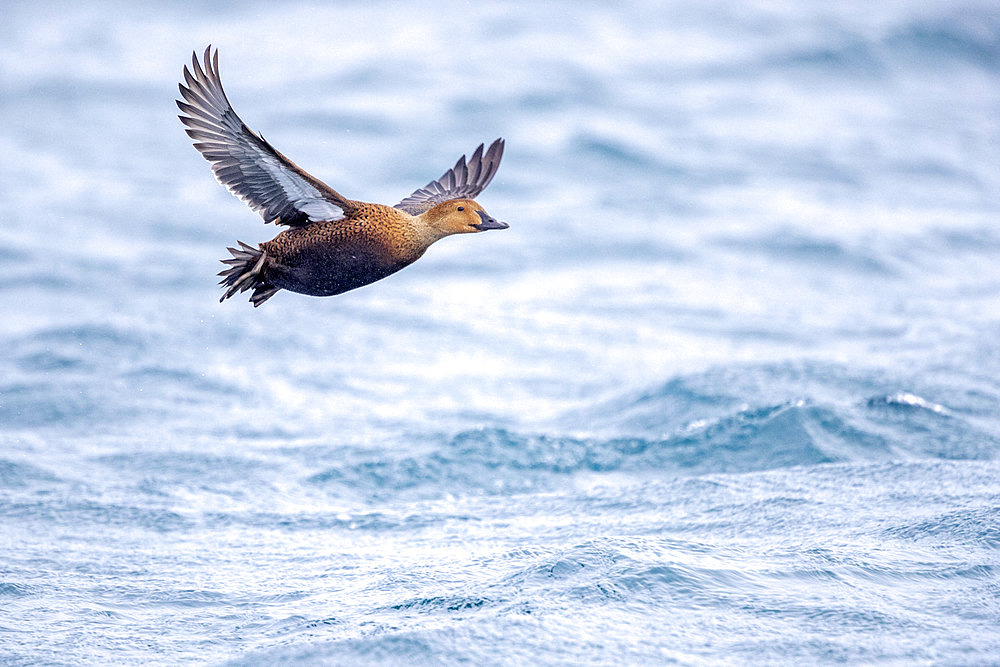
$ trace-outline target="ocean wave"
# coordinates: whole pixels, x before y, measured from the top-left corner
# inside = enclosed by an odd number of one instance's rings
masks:
[[[722,237],[712,242],[717,246],[738,250],[742,253],[755,253],[767,258],[772,262],[805,265],[811,270],[840,271],[852,275],[870,274],[873,278],[882,277],[893,277],[899,274],[891,259],[870,246],[859,243],[852,244],[842,240],[807,235],[792,229],[779,229],[758,235],[731,237]]]
[[[167,532],[189,530],[196,524],[190,518],[168,508],[130,503],[104,502],[85,495],[67,496],[58,501],[53,501],[40,495],[38,500],[5,503],[0,509],[0,516],[11,523],[26,524],[41,522],[52,526],[85,527],[91,530],[99,528],[133,530],[149,530],[157,532]]]
[[[939,69],[943,63],[954,62],[968,64],[995,73],[1000,69],[1000,19],[996,12],[973,8],[963,8],[954,13],[942,16],[938,19],[913,21],[896,28],[884,38],[882,44],[886,50],[908,65],[917,63]]]
[[[23,597],[35,595],[39,592],[38,586],[33,586],[26,584],[21,584],[14,582],[5,581],[0,583],[0,597]]]
[[[375,459],[359,450],[311,477],[309,481],[333,493],[350,493],[369,498],[437,496],[443,493],[506,494],[531,492],[563,487],[579,474],[624,473],[639,479],[654,474],[695,475],[757,471],[848,462],[870,462],[928,458],[951,459],[994,459],[1000,452],[1000,440],[974,416],[968,416],[960,406],[947,407],[908,391],[871,395],[880,382],[873,376],[862,382],[848,382],[849,373],[811,379],[806,385],[798,384],[799,397],[774,400],[781,390],[759,391],[735,385],[728,370],[706,376],[674,379],[652,390],[600,406],[590,414],[590,423],[600,425],[594,415],[603,415],[617,434],[582,436],[524,432],[505,428],[483,428],[422,437],[419,448],[401,443],[396,456],[380,452]],[[798,375],[800,381],[817,369],[764,368],[773,377]],[[868,398],[841,397],[836,387],[843,380]],[[757,396],[755,404],[746,403],[748,396]]]
[[[12,461],[5,459],[0,459],[0,488],[23,487],[62,481],[59,477],[46,469],[32,464]]]
[[[968,545],[995,548],[1000,548],[1000,494],[989,507],[964,508],[938,514],[935,516],[886,528],[884,533],[887,538],[934,544],[944,538]]]
[[[816,40],[803,47],[793,43],[764,58],[759,66],[762,72],[773,68],[811,71],[829,77],[891,77],[903,70],[914,70],[937,73],[947,66],[969,66],[995,74],[1000,66],[1000,25],[996,13],[973,7],[964,7],[953,12],[944,12],[935,17],[920,18],[886,26],[880,30],[859,29],[844,22],[832,26],[825,32],[824,39]]]

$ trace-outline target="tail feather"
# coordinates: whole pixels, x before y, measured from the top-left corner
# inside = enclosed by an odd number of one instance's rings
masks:
[[[258,286],[255,290],[250,299],[254,306],[257,307],[281,289],[273,286]]]
[[[231,267],[218,273],[222,278],[219,284],[227,288],[219,302],[233,296],[238,292],[245,292],[250,289],[254,290],[250,300],[256,308],[274,294],[281,289],[270,284],[266,279],[267,257],[266,252],[238,241],[240,248],[227,248],[233,258],[219,260],[223,263]]]

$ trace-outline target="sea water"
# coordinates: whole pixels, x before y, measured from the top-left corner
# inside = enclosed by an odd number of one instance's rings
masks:
[[[1000,11],[995,2],[914,2],[307,3],[7,3],[0,48],[0,664],[497,664],[996,663],[1000,648]],[[324,300],[281,292],[257,310],[239,296],[220,305],[216,274],[227,245],[264,242],[277,232],[217,184],[174,116],[180,68],[209,43],[219,47],[223,82],[241,118],[297,163],[350,198],[394,204],[485,141],[507,138],[500,174],[477,201],[511,229],[442,240],[412,267],[366,288]]]

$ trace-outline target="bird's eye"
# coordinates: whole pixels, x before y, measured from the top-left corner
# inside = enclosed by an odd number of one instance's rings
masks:
[[[464,211],[464,207],[462,206],[458,206],[457,209],[457,211]]]

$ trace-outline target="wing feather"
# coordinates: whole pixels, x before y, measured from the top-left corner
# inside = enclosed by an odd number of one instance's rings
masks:
[[[178,85],[182,99],[175,102],[182,113],[179,117],[195,147],[210,163],[216,178],[234,194],[262,216],[264,221],[291,226],[301,226],[313,221],[341,219],[351,208],[350,202],[330,187],[301,169],[274,148],[260,135],[249,129],[234,111],[225,94],[219,74],[217,49],[212,56],[210,45],[203,54],[204,66],[198,61],[197,54],[192,54],[192,66],[183,68],[183,83]]]
[[[417,216],[438,204],[456,198],[474,198],[484,190],[496,174],[503,154],[505,141],[498,137],[484,153],[484,144],[479,145],[469,160],[463,155],[454,166],[438,179],[415,191],[394,207]]]

